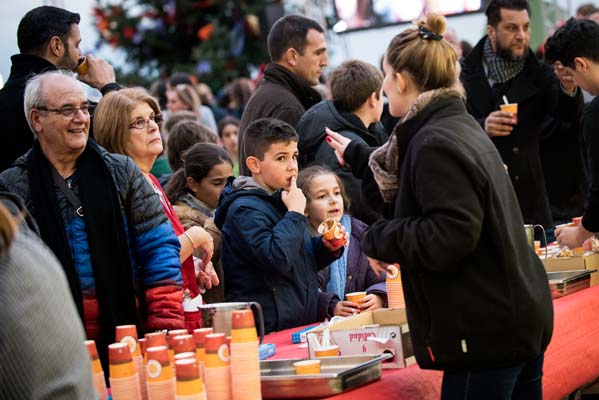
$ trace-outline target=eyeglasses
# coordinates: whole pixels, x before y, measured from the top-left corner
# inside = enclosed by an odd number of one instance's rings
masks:
[[[163,117],[161,113],[156,115],[150,115],[149,117],[145,118],[142,117],[137,119],[128,125],[130,129],[135,129],[142,130],[146,128],[150,121],[157,123],[155,124],[159,124],[163,121]]]
[[[35,107],[35,109],[42,111],[58,113],[61,114],[66,117],[73,117],[77,111],[81,111],[84,115],[89,115],[89,108],[88,104],[83,106],[79,107],[66,106],[59,109],[51,109],[44,107]]]

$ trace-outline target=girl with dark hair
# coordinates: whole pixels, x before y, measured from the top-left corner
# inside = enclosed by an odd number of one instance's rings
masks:
[[[233,170],[236,177],[239,173],[238,162],[238,135],[240,123],[239,119],[232,116],[227,116],[219,121],[218,126],[218,134],[221,142],[231,158],[234,162],[234,166]]]
[[[166,194],[181,222],[185,228],[196,225],[201,226],[209,232],[213,239],[214,247],[212,262],[221,284],[206,291],[203,296],[204,301],[211,303],[224,301],[223,271],[219,253],[221,236],[219,230],[214,226],[212,218],[214,211],[218,204],[220,194],[224,187],[228,177],[233,175],[233,163],[226,150],[217,145],[208,143],[198,143],[191,147],[185,154],[183,166],[173,176],[166,187]]]

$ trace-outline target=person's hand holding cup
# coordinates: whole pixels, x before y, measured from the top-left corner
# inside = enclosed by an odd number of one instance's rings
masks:
[[[489,137],[506,136],[510,135],[514,127],[518,121],[518,104],[516,103],[500,104],[500,110],[491,112],[485,120],[484,128]]]
[[[362,302],[363,300],[366,296],[367,295],[365,291],[359,291],[361,292],[356,292],[348,293],[345,295],[346,299],[350,304],[350,306],[354,308],[353,314],[355,314],[359,313],[361,308]]]
[[[518,103],[509,103],[507,104],[502,104],[500,105],[500,109],[502,112],[509,113],[512,115],[512,119],[515,125],[518,121],[518,115],[517,117],[518,111]]]

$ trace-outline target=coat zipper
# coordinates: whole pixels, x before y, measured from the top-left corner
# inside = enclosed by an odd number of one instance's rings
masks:
[[[435,359],[432,348],[430,345],[430,344],[427,340],[427,348],[430,358],[433,363],[435,363]]]

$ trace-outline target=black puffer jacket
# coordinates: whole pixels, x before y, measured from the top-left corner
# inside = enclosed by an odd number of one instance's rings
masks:
[[[417,361],[422,368],[446,370],[466,370],[507,366],[533,359],[542,353],[550,341],[553,324],[552,302],[545,271],[540,260],[527,243],[515,193],[495,146],[476,122],[467,112],[463,101],[453,96],[437,96],[430,102],[421,104],[417,113],[396,127],[398,142],[399,189],[395,198],[393,219],[380,221],[371,226],[363,241],[364,251],[369,257],[400,265],[411,335]]]
[[[378,147],[387,141],[387,135],[381,123],[377,122],[366,128],[358,117],[350,113],[340,113],[332,101],[325,101],[318,104],[309,109],[300,120],[297,126],[299,137],[298,147],[301,163],[300,167],[307,167],[313,165],[325,165],[332,169],[342,180],[350,201],[349,214],[370,225],[381,217],[378,213],[369,207],[362,197],[360,190],[361,179],[355,177],[350,169],[340,165],[332,149],[325,141],[325,128],[327,127],[348,138],[355,142],[363,143],[371,147]]]

